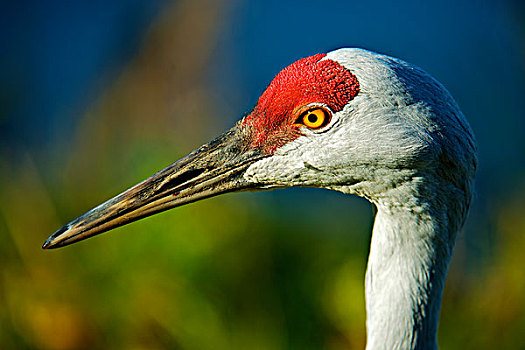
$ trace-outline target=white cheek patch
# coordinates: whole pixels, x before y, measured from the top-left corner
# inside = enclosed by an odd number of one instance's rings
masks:
[[[303,162],[297,152],[293,152],[294,156],[293,157],[282,155],[275,155],[268,158],[265,158],[254,163],[247,169],[243,176],[247,180],[254,183],[266,184],[289,184],[293,183],[298,174],[302,173],[304,166]]]
[[[314,184],[319,185],[319,187],[334,180],[331,170],[332,164],[327,162],[327,154],[318,153],[323,149],[326,149],[326,143],[329,139],[325,137],[318,137],[321,135],[311,135],[309,136],[302,136],[280,148],[273,156],[257,161],[250,166],[243,175],[245,179],[251,182],[261,184],[268,184],[280,186],[310,186]],[[337,156],[333,161],[337,162]]]

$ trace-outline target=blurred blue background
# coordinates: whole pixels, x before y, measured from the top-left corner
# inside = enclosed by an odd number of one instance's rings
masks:
[[[118,230],[121,234],[112,234],[58,251],[42,252],[39,248],[44,239],[63,223],[158,170],[224,130],[252,108],[260,94],[279,70],[299,58],[341,47],[361,47],[402,58],[425,69],[449,89],[473,127],[480,148],[476,198],[469,219],[459,240],[446,290],[439,336],[441,345],[446,349],[518,348],[525,345],[523,254],[525,247],[525,138],[525,5],[519,1],[413,1],[327,2],[118,0],[114,1],[23,1],[2,3],[0,69],[2,78],[0,120],[1,207],[0,224],[2,274],[0,297],[0,346],[54,349],[131,347],[200,349],[213,348],[362,348],[364,343],[364,312],[362,284],[374,209],[363,200],[321,190],[301,189],[226,196],[178,209]],[[318,216],[303,215],[314,210]]]

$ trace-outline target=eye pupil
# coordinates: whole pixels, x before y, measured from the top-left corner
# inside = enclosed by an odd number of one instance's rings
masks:
[[[301,113],[299,117],[296,122],[297,124],[301,124],[311,129],[319,129],[328,125],[330,121],[331,117],[330,112],[323,108],[319,107],[318,108],[314,108]]]

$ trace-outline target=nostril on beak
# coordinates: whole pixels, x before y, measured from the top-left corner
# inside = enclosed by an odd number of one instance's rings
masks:
[[[206,171],[206,169],[192,169],[188,170],[169,180],[161,184],[161,185],[157,190],[159,194],[165,191],[176,187],[183,184],[200,175]]]

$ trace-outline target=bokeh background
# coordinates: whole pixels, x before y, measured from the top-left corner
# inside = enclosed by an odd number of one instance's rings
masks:
[[[290,189],[265,193],[225,195],[163,213],[81,243],[55,251],[42,251],[39,246],[55,229],[101,202],[154,173],[226,129],[253,107],[258,96],[280,69],[299,58],[345,46],[362,47],[403,58],[427,70],[452,92],[471,124],[478,139],[480,163],[475,201],[464,232],[460,234],[445,293],[438,339],[442,349],[516,349],[525,347],[525,8],[522,1],[481,0],[317,2],[178,0],[51,1],[3,1],[0,16],[0,349],[362,349],[365,343],[365,316],[363,283],[374,210],[364,199],[316,189]]]

